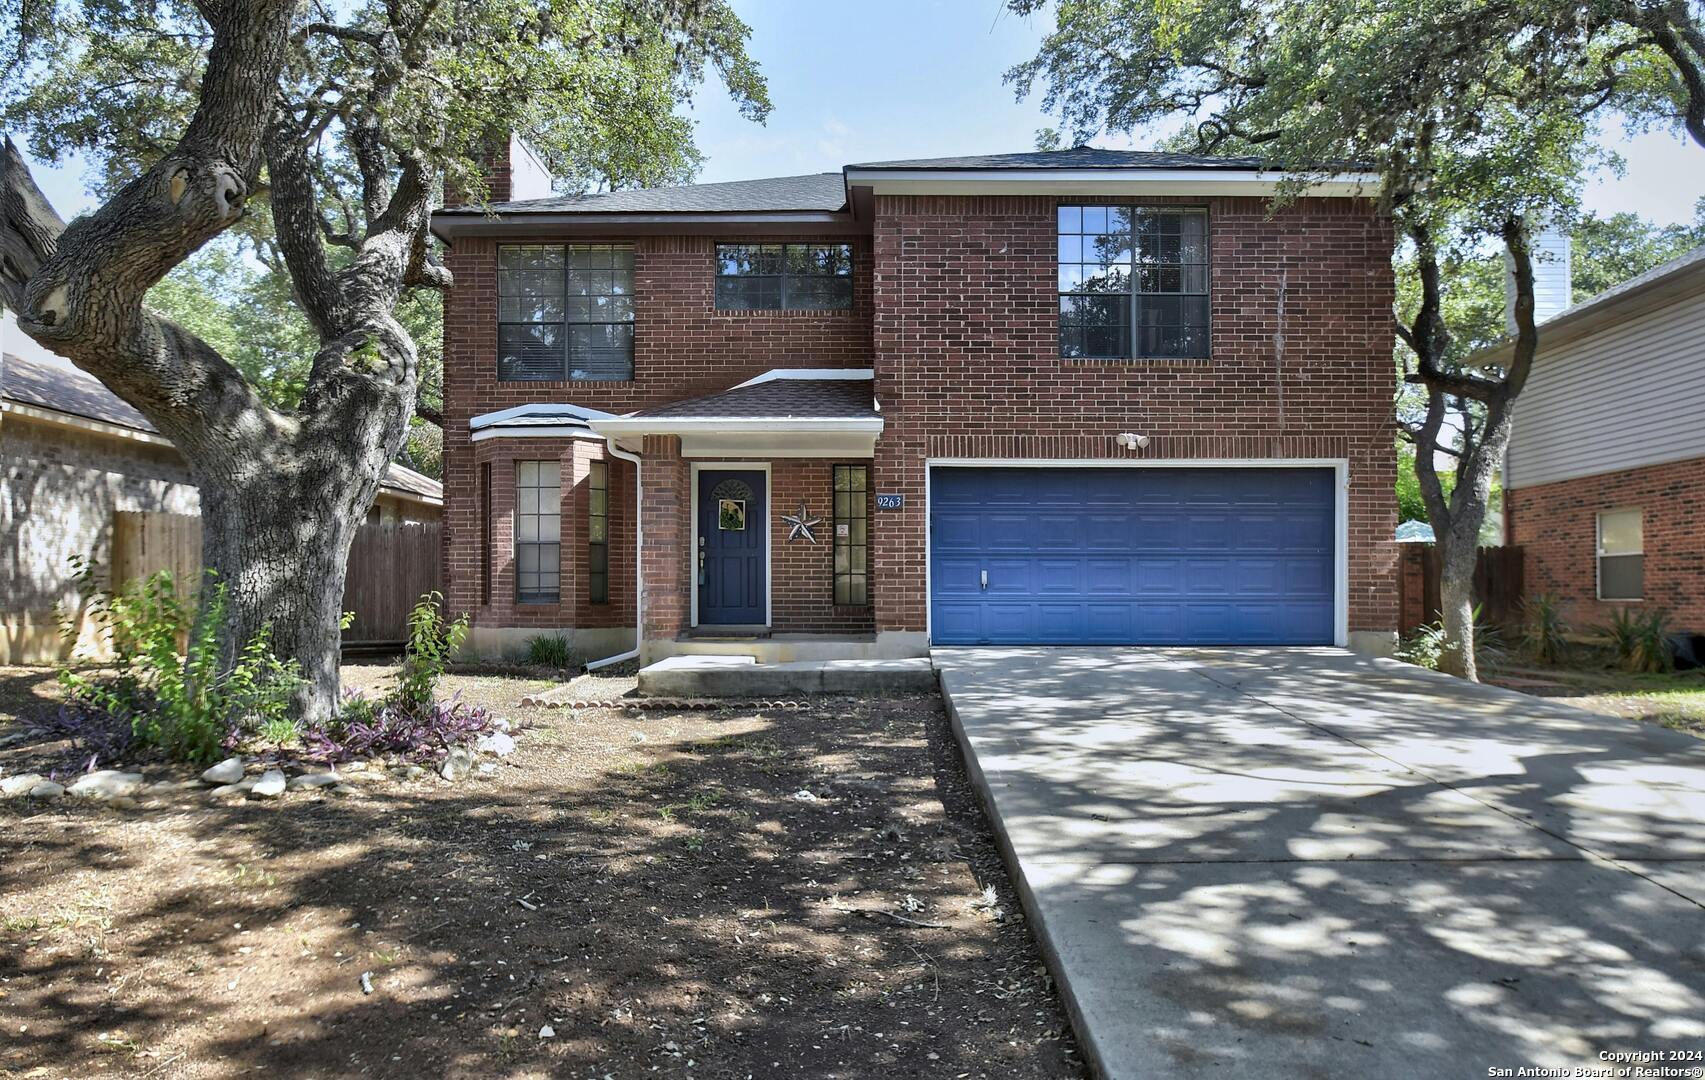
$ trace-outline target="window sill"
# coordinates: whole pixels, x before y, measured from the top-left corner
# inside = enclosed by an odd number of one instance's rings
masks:
[[[619,386],[632,384],[636,378],[631,375],[625,378],[594,379],[541,380],[497,378],[496,382],[502,385],[539,387],[544,388],[564,388],[584,386]]]
[[[1211,366],[1214,362],[1213,356],[1206,357],[1059,357],[1062,364],[1086,366],[1129,366],[1162,367],[1168,366],[1195,367]]]
[[[712,308],[712,315],[719,317],[737,317],[748,316],[797,318],[802,317],[851,317],[857,312],[855,308],[811,309],[807,308]]]

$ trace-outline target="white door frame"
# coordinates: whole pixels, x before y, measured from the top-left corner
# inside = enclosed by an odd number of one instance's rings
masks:
[[[772,625],[773,569],[773,550],[771,524],[774,508],[774,493],[770,461],[751,462],[697,461],[690,461],[690,503],[687,557],[691,587],[690,626],[696,629],[699,625],[698,550],[699,477],[701,470],[720,471],[760,471],[765,475],[766,511],[763,527],[764,559],[766,575],[763,627],[768,628]]]
[[[1237,469],[1264,468],[1331,468],[1334,474],[1334,644],[1342,649],[1348,646],[1349,554],[1349,530],[1348,523],[1349,463],[1347,458],[1203,458],[1138,460],[1126,458],[1097,459],[990,458],[925,458],[925,517],[926,633],[933,640],[931,521],[931,477],[933,468],[1214,468]]]

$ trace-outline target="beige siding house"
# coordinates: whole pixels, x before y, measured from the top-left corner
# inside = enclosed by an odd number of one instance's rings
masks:
[[[140,414],[90,376],[43,349],[18,330],[9,313],[0,313],[0,664],[50,663],[66,655],[56,612],[76,609],[79,602],[70,563],[81,554],[102,569],[112,566],[116,515],[125,511],[198,515],[200,496],[188,469],[174,447]],[[394,464],[371,513],[372,522],[439,521],[443,490],[437,481]],[[84,650],[96,649],[84,626]]]
[[[1508,540],[1525,548],[1527,593],[1548,593],[1562,601],[1568,618],[1578,626],[1604,624],[1619,610],[1663,608],[1678,632],[1705,633],[1705,247],[1569,308],[1541,325],[1540,352],[1520,401],[1505,466]]]

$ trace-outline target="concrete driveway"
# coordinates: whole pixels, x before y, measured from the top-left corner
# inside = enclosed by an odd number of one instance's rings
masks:
[[[1677,734],[1338,650],[984,649],[935,652],[948,707],[1086,1051],[1108,1077],[1486,1077],[1493,1068],[1607,1066],[1600,1054],[1705,1049],[1705,743]],[[1704,1066],[1696,1057],[1663,1066]]]

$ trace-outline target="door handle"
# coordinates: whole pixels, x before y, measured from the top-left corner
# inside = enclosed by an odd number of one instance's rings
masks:
[[[699,542],[697,566],[698,585],[702,586],[706,583],[705,574],[706,557],[705,546],[705,539],[702,535],[698,538]]]
[[[985,568],[980,571],[980,588],[986,591],[988,584],[988,572]]]

